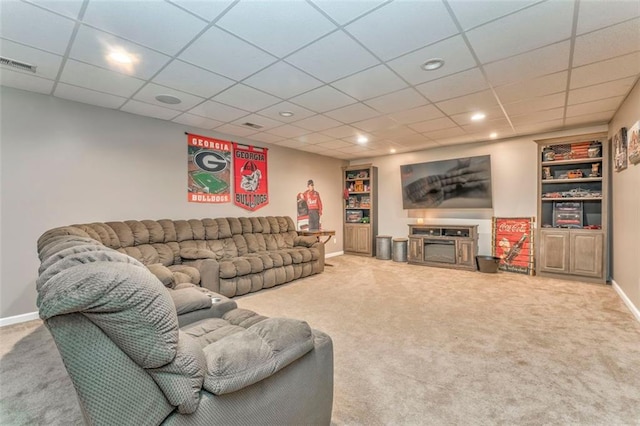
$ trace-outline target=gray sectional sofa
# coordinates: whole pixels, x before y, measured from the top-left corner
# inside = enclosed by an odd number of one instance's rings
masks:
[[[228,297],[241,295],[282,284],[303,277],[322,272],[324,268],[324,245],[314,237],[298,235],[291,217],[279,216],[275,217],[224,218],[181,220],[135,220],[65,226],[49,230],[42,235],[37,243],[39,249],[51,238],[62,235],[69,235],[93,239],[98,243],[133,257],[146,266],[168,286],[175,287],[185,283],[191,283]]]
[[[331,338],[300,320],[288,318],[269,318],[239,307],[235,301],[211,289],[225,291],[231,296],[278,284],[321,271],[323,250],[315,240],[301,238],[292,230],[293,222],[287,218],[264,218],[240,219],[227,218],[196,221],[134,221],[64,227],[45,232],[37,243],[41,264],[37,281],[39,314],[53,337],[76,391],[85,422],[92,425],[134,424],[167,425],[330,424],[333,396],[333,348]]]

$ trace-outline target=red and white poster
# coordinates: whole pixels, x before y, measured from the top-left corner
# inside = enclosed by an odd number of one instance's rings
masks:
[[[233,148],[234,180],[234,204],[247,210],[254,211],[267,205],[269,201],[268,192],[267,165],[267,149],[265,148],[251,146],[234,143]]]
[[[499,269],[505,271],[533,275],[534,271],[534,257],[533,228],[534,218],[529,217],[525,218],[501,218],[493,217],[492,245],[493,255],[500,258]]]
[[[232,142],[187,133],[188,151],[188,201],[200,203],[227,203],[231,201],[230,188],[230,166]]]

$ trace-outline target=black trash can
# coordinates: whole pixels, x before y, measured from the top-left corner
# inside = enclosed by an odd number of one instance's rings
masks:
[[[478,255],[476,258],[476,263],[479,271],[485,273],[497,273],[500,261],[500,257],[482,255]]]

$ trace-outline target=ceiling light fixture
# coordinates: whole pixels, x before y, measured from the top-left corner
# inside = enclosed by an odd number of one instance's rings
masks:
[[[170,95],[162,94],[155,96],[155,99],[159,102],[173,105],[178,104],[182,102],[180,98]]]
[[[357,142],[363,144],[368,142],[368,138],[364,136],[360,136],[357,138]]]
[[[422,64],[422,69],[426,71],[434,71],[441,68],[444,64],[445,62],[443,59],[439,58],[434,58],[429,60]]]
[[[396,149],[394,148],[392,148],[388,151],[393,154],[396,153]]]
[[[494,139],[499,135],[495,132],[494,132],[490,134],[490,138],[493,139]]]
[[[125,51],[123,50],[113,50],[108,56],[108,58],[112,61],[122,64],[132,64],[133,62],[133,57]]]
[[[279,112],[279,115],[283,117],[291,117],[295,114],[293,112],[289,111],[283,111]]]
[[[484,113],[475,113],[475,114],[471,116],[471,120],[474,121],[480,121],[487,117],[486,116]]]

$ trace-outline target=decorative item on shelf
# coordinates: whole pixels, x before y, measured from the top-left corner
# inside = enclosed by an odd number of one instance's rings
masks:
[[[592,163],[591,172],[589,175],[589,177],[600,177],[600,171],[599,173],[600,164],[598,163]]]
[[[370,198],[365,196],[366,197],[362,197],[360,201],[360,207],[363,208],[370,208]]]
[[[596,141],[592,141],[588,149],[588,157],[591,158],[596,158],[601,156],[601,151],[602,147],[600,142]]]
[[[364,217],[361,219],[361,223],[367,223],[367,225],[370,221],[370,218],[368,217]]]
[[[364,186],[364,182],[361,180],[357,180],[356,182],[355,180],[354,191],[355,192],[363,192],[365,191]]]
[[[354,192],[354,185],[352,182],[349,186],[348,191],[350,192]]]
[[[551,168],[549,167],[543,167],[543,179],[552,179],[553,177],[551,173]]]
[[[552,150],[548,148],[545,148],[543,152],[543,161],[554,161],[555,159],[555,152]]]
[[[589,157],[588,151],[592,143],[588,141],[586,142],[575,143],[571,144],[571,159],[583,159]]]
[[[361,170],[363,171],[359,171],[357,175],[357,178],[368,178],[368,171],[366,170]]]
[[[346,222],[351,223],[357,223],[362,221],[363,219],[363,212],[360,210],[347,210],[346,213]]]
[[[350,196],[348,200],[348,207],[352,208],[357,207],[357,198],[353,196]]]
[[[579,169],[574,169],[576,170],[571,170],[567,172],[567,175],[568,179],[572,179],[581,178],[583,177],[583,172]]]

